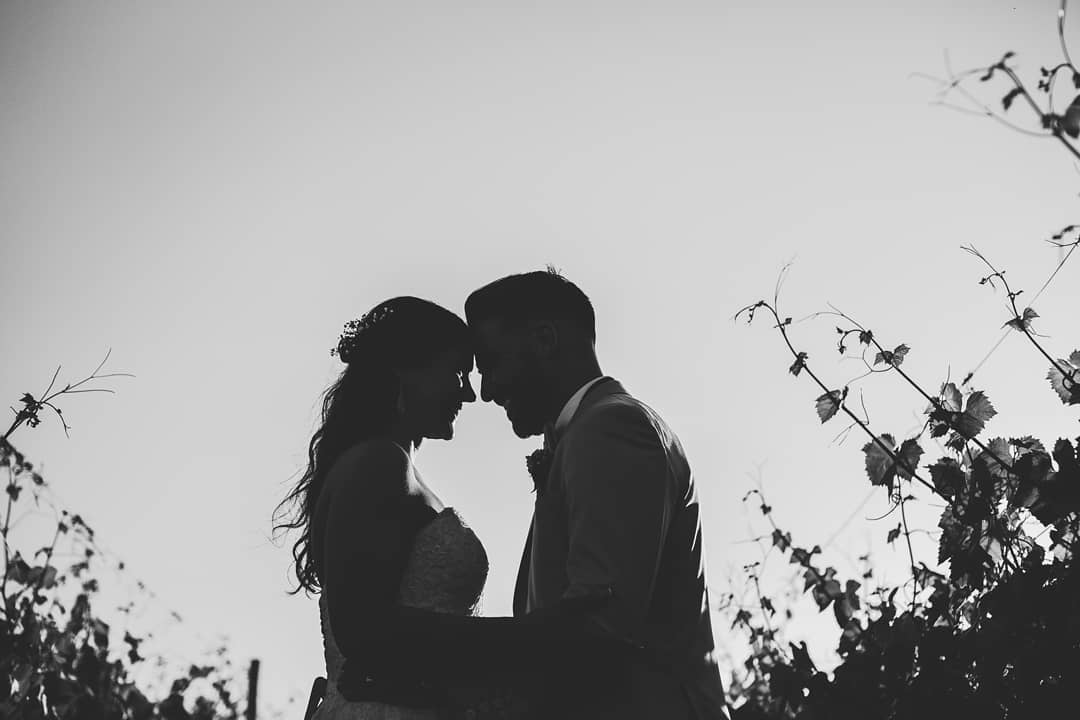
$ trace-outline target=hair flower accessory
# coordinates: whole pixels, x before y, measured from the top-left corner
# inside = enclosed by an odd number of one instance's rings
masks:
[[[526,457],[526,466],[534,484],[534,491],[540,496],[546,484],[551,467],[554,452],[545,446],[537,449]]]
[[[331,356],[338,356],[342,362],[347,363],[351,361],[359,339],[363,333],[393,314],[393,307],[383,303],[365,314],[361,318],[348,321],[345,325],[336,347],[330,350]]]

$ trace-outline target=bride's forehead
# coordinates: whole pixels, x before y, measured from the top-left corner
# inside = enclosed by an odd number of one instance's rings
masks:
[[[473,348],[467,344],[463,344],[446,348],[436,353],[435,360],[436,363],[452,367],[456,369],[471,369],[473,364]]]

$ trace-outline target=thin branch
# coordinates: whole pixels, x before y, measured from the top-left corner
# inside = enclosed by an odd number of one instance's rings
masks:
[[[755,571],[750,575],[755,588],[759,607],[761,610],[762,616],[768,635],[769,642],[772,643],[774,639],[774,631],[772,627],[761,590],[759,577]]]
[[[51,380],[49,385],[46,389],[42,395],[47,396],[53,387],[60,371],[62,366],[59,364]]]
[[[996,351],[1004,341],[1011,334],[1010,331],[1006,331],[986,354],[966,376],[960,385],[966,386],[974,376]]]
[[[884,519],[893,513],[900,505],[899,501],[894,501],[892,505],[887,512],[880,516],[867,518],[868,521],[873,522],[877,522]]]
[[[893,370],[937,410],[942,410],[940,398],[931,396],[903,370],[895,361],[889,360],[886,364]],[[864,326],[830,303],[829,306],[836,314],[852,324],[860,331],[867,334],[871,344],[888,359],[892,352],[885,348],[873,333],[868,331]],[[970,438],[982,451],[986,453],[1012,474],[1012,464],[999,457],[987,446],[981,441],[976,438]],[[959,432],[959,425],[950,419],[943,421],[955,432]]]
[[[1065,264],[1080,245],[1080,239],[1071,243],[1062,243],[1052,239],[1046,241],[1057,248],[1070,248],[1029,302],[1034,303],[1045,291],[1056,277]],[[970,370],[961,384],[966,386],[975,374],[979,371],[1002,344],[1013,332],[1007,329],[980,361]],[[1066,229],[1063,233],[1070,231]]]
[[[60,389],[53,391],[61,366],[57,368],[48,386],[39,399],[23,400],[25,406],[20,410],[12,409],[15,415],[12,423],[0,438],[5,440],[13,434],[23,424],[29,422],[33,428],[39,421],[37,413],[43,408],[47,407],[53,410],[61,420],[66,434],[70,428],[63,419],[61,410],[52,403],[57,398],[64,395],[97,392],[115,394],[115,390],[107,388],[81,388],[90,381],[122,377],[134,377],[132,373],[120,372],[98,374],[105,365],[111,355],[111,347],[106,353],[104,358],[90,375],[74,383],[69,383]]]
[[[1071,59],[1067,44],[1065,40],[1064,32],[1064,28],[1067,11],[1067,0],[1061,0],[1058,12],[1058,33],[1061,50],[1066,62],[1073,72],[1077,72],[1075,65]]]
[[[906,543],[909,556],[910,566],[914,583],[915,590],[911,599],[911,609],[914,614],[916,597],[921,590],[919,576],[916,570],[912,546],[910,539],[910,532],[906,518],[905,503],[905,499],[902,494],[899,500],[899,505],[901,513],[901,521],[903,528]]]
[[[976,249],[973,245],[961,247],[979,259],[990,268],[993,274],[982,280],[992,282],[990,278],[996,278],[1001,281],[1007,294],[1008,300],[1013,312],[1013,320],[1018,321],[1016,325],[1036,348],[1064,378],[1071,381],[1072,375],[1071,370],[1064,369],[1059,364],[1042,346],[1035,338],[1024,321],[1016,303],[1016,297],[1021,293],[1012,291],[1002,271],[997,270],[989,260]]]
[[[1032,297],[1031,302],[1034,303],[1050,284],[1065,264],[1080,245],[1080,241],[1071,244],[1070,248],[1063,258],[1059,262],[1048,278],[1040,288],[1038,292]],[[1059,247],[1067,247],[1067,245],[1053,243]]]
[[[911,476],[934,494],[949,502],[949,498],[945,496],[932,484],[919,475],[916,468],[912,468],[879,438],[842,400],[833,400],[838,410],[842,411],[861,428],[895,465],[905,468]],[[776,309],[766,301],[760,301],[742,309],[734,316],[737,320],[744,312],[748,314],[749,320],[753,321],[753,312],[758,308],[765,308],[776,319],[776,326],[793,357],[800,358],[799,352],[794,348],[786,331],[786,324],[781,319]],[[804,362],[801,369],[822,389],[824,394],[829,395],[834,392],[818,377],[808,365]]]
[[[111,394],[115,394],[116,390],[105,388],[86,388],[82,389],[72,389],[64,391],[62,394],[77,394],[101,392]],[[41,402],[44,404],[45,400]]]

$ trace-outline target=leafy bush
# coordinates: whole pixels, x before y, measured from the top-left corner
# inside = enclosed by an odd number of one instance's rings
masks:
[[[815,409],[822,423],[841,415],[870,439],[862,448],[868,482],[886,491],[901,522],[888,533],[888,542],[906,542],[911,575],[906,584],[859,592],[874,575],[869,566],[859,579],[841,579],[834,567],[820,567],[820,546],[807,549],[774,523],[772,510],[759,490],[750,491],[773,530],[766,541],[798,567],[803,586],[821,610],[832,609],[839,629],[839,664],[830,674],[817,669],[805,644],[782,643],[783,624],[790,620],[760,588],[758,563],[747,567],[758,602],[744,608],[728,593],[724,609],[751,640],[751,654],[735,674],[730,690],[736,718],[862,719],[959,717],[961,712],[980,719],[1056,717],[1075,702],[1080,681],[1080,578],[1076,554],[1080,525],[1080,438],[1059,438],[1049,447],[1032,436],[984,439],[983,427],[997,412],[986,393],[970,387],[971,374],[960,383],[944,381],[932,392],[903,369],[909,346],[884,344],[876,333],[838,310],[816,315],[836,318],[837,348],[845,357],[853,347],[869,375],[890,374],[926,403],[920,432],[908,439],[877,431],[847,404],[851,384],[838,388],[826,383],[791,339],[792,319],[779,312],[779,283],[772,301],[760,301],[741,310],[735,318],[767,316],[793,358],[789,373],[818,385]],[[958,93],[978,110],[1015,126],[1011,120],[981,103],[965,84],[1004,77],[1010,85],[1001,101],[1004,114],[1020,104],[1035,114],[1035,132],[1061,144],[1073,157],[1080,158],[1073,141],[1080,137],[1080,95],[1061,112],[1055,110],[1054,89],[1061,77],[1080,90],[1080,71],[1072,64],[1064,38],[1065,6],[1062,2],[1058,28],[1065,59],[1055,67],[1042,69],[1036,92],[1030,92],[1010,64],[1012,52],[991,66],[942,81],[943,97]],[[1049,388],[1066,405],[1080,405],[1080,350],[1050,352],[1032,328],[1039,313],[1018,303],[1021,294],[984,255],[972,246],[963,248],[988,269],[978,282],[1005,294],[1011,315],[1003,326],[1023,335],[1048,369]],[[915,561],[905,504],[930,497],[945,506],[938,522],[938,552],[935,562]],[[1067,251],[1046,283],[1050,283],[1080,245],[1080,226],[1070,226],[1053,236],[1050,243]],[[925,438],[942,441],[946,454],[930,464],[923,464]],[[901,589],[910,597],[905,604],[897,600]]]
[[[59,368],[47,390],[38,397],[25,393],[12,425],[0,438],[0,471],[7,473],[6,503],[0,527],[4,561],[0,593],[0,718],[13,720],[47,718],[174,720],[222,718],[233,720],[239,717],[230,662],[223,647],[206,664],[192,665],[172,681],[161,675],[154,684],[167,688],[160,700],[150,700],[151,692],[133,679],[134,670],[153,663],[162,673],[173,667],[165,657],[144,657],[146,636],[137,637],[125,631],[119,645],[109,624],[97,614],[94,603],[101,590],[100,579],[105,555],[82,517],[58,506],[50,495],[48,483],[31,462],[9,440],[20,427],[38,427],[45,412],[52,412],[68,430],[57,401],[61,396],[86,392],[112,392],[92,385],[94,381],[125,375],[120,373],[99,374],[105,361],[86,379],[54,390]],[[15,541],[13,510],[26,506],[31,499],[36,509],[45,506],[54,512],[51,543],[31,553]],[[66,567],[59,566],[60,557],[77,557],[77,561]],[[131,614],[133,602],[119,610]],[[123,564],[110,569],[123,571]]]

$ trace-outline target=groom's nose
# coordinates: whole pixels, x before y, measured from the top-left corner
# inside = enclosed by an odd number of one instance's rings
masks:
[[[462,402],[467,403],[475,402],[476,398],[476,394],[468,377],[466,375],[462,389]]]

